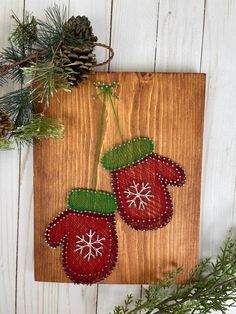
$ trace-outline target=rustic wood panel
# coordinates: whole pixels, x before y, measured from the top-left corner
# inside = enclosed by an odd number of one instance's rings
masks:
[[[130,228],[117,216],[117,227],[119,238],[119,255],[117,267],[110,277],[104,282],[109,283],[149,283],[161,278],[164,274],[177,266],[184,265],[185,271],[181,279],[183,282],[198,259],[198,240],[200,183],[204,97],[204,75],[189,74],[117,73],[108,74],[104,73],[97,73],[93,78],[105,81],[117,80],[121,81],[120,98],[117,109],[123,131],[126,139],[141,135],[150,136],[154,140],[156,151],[177,161],[184,166],[189,181],[183,189],[170,188],[175,205],[175,216],[171,223],[161,230],[149,232],[138,232]],[[66,208],[66,194],[73,187],[91,187],[91,180],[101,105],[91,99],[95,91],[91,83],[87,83],[73,91],[71,95],[59,93],[60,106],[52,104],[49,110],[49,114],[56,114],[65,122],[66,130],[64,141],[46,141],[35,146],[34,152],[35,222],[35,280],[56,281],[67,281],[60,264],[60,250],[50,250],[44,241],[44,232],[47,225],[58,212]],[[105,129],[103,135],[102,152],[120,142],[109,105],[107,106]],[[111,191],[110,179],[99,164],[98,173],[97,189]]]

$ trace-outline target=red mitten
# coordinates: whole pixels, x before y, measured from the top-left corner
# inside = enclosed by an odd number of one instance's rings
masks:
[[[171,198],[166,185],[182,186],[185,182],[185,174],[181,166],[172,161],[168,158],[160,156],[153,152],[153,141],[149,138],[135,138],[135,139],[125,142],[104,154],[102,158],[102,164],[105,169],[111,171],[112,183],[113,190],[116,196],[118,208],[120,214],[127,224],[137,230],[148,230],[160,228],[164,226],[172,219],[173,209]]]
[[[91,284],[102,280],[110,274],[115,266],[117,260],[118,246],[115,224],[115,218],[114,214],[117,205],[115,199],[111,194],[103,192],[97,192],[93,190],[87,190],[80,189],[69,192],[68,203],[68,209],[58,215],[49,225],[45,234],[46,240],[50,247],[54,248],[60,245],[62,246],[62,255],[63,267],[66,274],[74,283]]]

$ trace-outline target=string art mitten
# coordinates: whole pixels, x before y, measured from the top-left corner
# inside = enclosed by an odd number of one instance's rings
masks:
[[[184,171],[178,164],[166,157],[161,156],[153,152],[154,147],[151,138],[140,137],[125,142],[115,147],[104,154],[101,161],[104,168],[111,172],[112,184],[113,190],[116,197],[119,213],[126,223],[136,230],[149,230],[161,228],[168,224],[172,217],[173,212],[173,208],[170,194],[167,188],[168,185],[181,186],[184,184],[186,179]]]
[[[91,284],[101,281],[111,273],[115,266],[117,260],[118,248],[118,244],[115,223],[115,218],[114,213],[117,207],[115,199],[110,193],[94,191],[94,190],[77,189],[70,192],[68,196],[68,209],[58,215],[49,225],[45,234],[46,242],[53,248],[62,245],[62,257],[63,267],[66,274],[74,283]]]

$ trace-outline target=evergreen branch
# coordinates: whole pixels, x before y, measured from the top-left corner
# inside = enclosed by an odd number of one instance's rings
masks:
[[[57,5],[54,6],[45,10],[46,22],[38,20],[26,11],[22,21],[13,13],[12,17],[16,24],[15,28],[10,37],[9,42],[9,47],[5,48],[0,56],[0,85],[2,85],[10,78],[18,82],[23,83],[24,73],[22,73],[22,67],[28,68],[32,62],[37,63],[46,63],[50,61],[53,63],[56,55],[59,51],[61,46],[66,47],[72,47],[80,49],[92,49],[96,45],[107,48],[111,51],[113,50],[106,45],[98,43],[94,44],[97,39],[93,34],[91,36],[90,30],[83,34],[83,36],[79,36],[72,32],[71,31],[70,25],[67,21],[67,12],[66,7],[62,7],[62,9]],[[110,58],[102,63],[104,64],[110,61]],[[62,60],[59,61],[63,64]]]
[[[19,82],[21,87],[19,89],[0,98],[0,113],[8,115],[9,123],[13,122],[10,130],[7,125],[1,124],[2,136],[5,136],[4,141],[1,138],[1,147],[8,147],[8,141],[15,140],[19,142],[32,142],[32,140],[40,138],[41,133],[37,136],[33,132],[31,140],[29,134],[39,122],[34,114],[36,103],[40,102],[47,106],[49,102],[49,98],[55,94],[60,88],[69,91],[75,86],[87,78],[89,72],[96,63],[92,51],[97,42],[97,38],[93,33],[91,24],[87,17],[83,16],[72,17],[68,20],[66,7],[61,8],[56,5],[46,10],[46,23],[37,19],[28,12],[25,13],[21,21],[13,12],[12,17],[15,23],[15,26],[9,38],[9,45],[0,54],[0,85],[7,83],[9,79]],[[28,83],[31,87],[21,88],[28,74],[31,76]],[[50,133],[48,128],[43,137]],[[41,119],[42,126],[46,120]],[[97,45],[108,48],[102,44]]]
[[[44,49],[50,47],[56,47],[60,41],[61,42],[65,38],[64,31],[64,25],[66,21],[67,17],[67,11],[65,6],[63,6],[61,10],[58,5],[55,4],[53,7],[49,8],[45,11],[46,22],[39,20],[37,21],[39,26],[38,33],[38,45]]]
[[[30,61],[33,61],[46,54],[51,50],[49,48],[41,51],[37,51],[33,53],[25,58],[22,59],[21,56],[18,55],[16,49],[15,51],[13,47],[12,48],[11,52],[9,48],[4,49],[5,56],[9,55],[9,57],[7,57],[8,60],[13,61],[12,63],[5,65],[3,65],[0,69],[0,74],[6,74],[12,69],[15,67],[21,66]],[[12,56],[10,58],[10,51],[12,54]]]
[[[14,121],[14,124],[16,127],[29,122],[32,117],[34,110],[34,105],[31,94],[31,88],[27,87],[12,92],[0,97],[0,111],[4,112],[8,115],[10,119]]]
[[[54,64],[54,61],[57,53],[61,46],[63,42],[61,41],[60,41],[55,50],[53,53],[53,56],[51,60],[51,64]]]
[[[22,50],[26,50],[24,49],[30,50],[37,40],[37,23],[36,18],[27,12],[24,14],[23,21],[22,21],[18,18],[14,12],[13,11],[12,17],[14,20],[16,25],[14,30],[11,35],[10,39],[16,47],[17,47]]]
[[[35,114],[32,119],[28,123],[24,125],[19,127],[12,132],[13,137],[17,144],[26,145],[32,144],[34,142],[32,141],[37,141],[48,138],[52,138],[63,139],[64,127],[57,118],[47,117],[42,114]]]
[[[23,84],[23,80],[24,76],[20,68],[21,65],[26,63],[35,56],[31,54],[34,50],[33,46],[37,39],[37,23],[36,19],[27,12],[24,15],[22,22],[13,12],[12,18],[13,18],[15,22],[15,27],[9,38],[9,47],[5,48],[2,53],[1,57],[0,72],[0,81],[1,85],[6,82],[8,78],[14,79],[16,81]]]
[[[17,25],[10,38],[9,42],[10,46],[4,49],[0,58],[5,61],[0,63],[0,82],[4,75],[6,75],[16,67],[18,72],[20,66],[29,67],[29,62],[34,61],[41,57],[45,62],[50,60],[62,44],[66,44],[75,47],[83,47],[89,44],[88,39],[77,38],[66,31],[64,26],[67,18],[67,11],[65,7],[61,9],[57,4],[52,7],[45,10],[46,18],[46,22],[37,20],[28,13],[27,12],[22,23],[14,14],[13,17]],[[33,43],[36,46],[33,48]]]
[[[38,44],[41,48],[52,47],[56,48],[58,44],[61,40],[65,44],[69,46],[78,47],[86,47],[91,46],[91,38],[84,38],[86,37],[80,38],[76,37],[69,31],[67,31],[66,23],[68,16],[67,10],[65,6],[61,8],[56,4],[52,7],[48,8],[45,12],[46,22],[39,20],[37,22],[39,27],[38,32]]]
[[[0,150],[13,150],[15,148],[13,142],[8,139],[2,138],[0,138]]]
[[[210,313],[212,310],[224,312],[231,307],[235,306],[236,298],[236,243],[230,236],[225,242],[218,255],[215,261],[211,261],[211,259],[205,259],[195,268],[186,284],[182,284],[174,285],[174,282],[179,272],[173,273],[166,277],[156,285],[151,285],[145,292],[145,296],[143,299],[129,303],[128,309],[123,310],[121,306],[115,307],[113,314],[134,314],[138,313],[143,309],[146,314],[173,313],[177,314],[198,313]],[[130,300],[130,295],[126,300]]]
[[[51,63],[41,63],[33,64],[27,68],[23,68],[24,73],[31,75],[32,78],[29,84],[34,87],[32,92],[40,103],[44,103],[49,104],[49,97],[51,97],[61,88],[66,91],[70,91],[72,87],[68,80],[68,75],[64,70],[64,69],[59,66],[55,64],[50,62]]]

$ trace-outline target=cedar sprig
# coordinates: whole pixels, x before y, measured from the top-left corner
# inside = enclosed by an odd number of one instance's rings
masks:
[[[0,150],[13,150],[15,147],[13,141],[10,140],[5,138],[0,138]]]
[[[116,306],[113,312],[115,314],[137,314],[141,311],[146,314],[173,313],[177,314],[198,313],[204,314],[213,311],[219,311],[224,314],[230,308],[235,306],[236,298],[236,242],[229,236],[220,250],[218,256],[214,259],[207,258],[200,262],[198,266],[193,271],[189,279],[186,284],[179,284],[175,285],[175,281],[181,270],[179,269],[175,272],[167,276],[158,284],[149,286],[144,292],[144,297],[140,300],[135,301],[133,295],[128,295],[125,301],[125,306]]]
[[[23,145],[28,145],[33,143],[33,141],[38,141],[43,139],[50,138],[62,139],[63,137],[64,131],[64,127],[57,118],[51,117],[47,117],[43,114],[35,114],[30,121],[26,124],[16,128],[12,133],[13,138],[15,142],[20,144]]]

